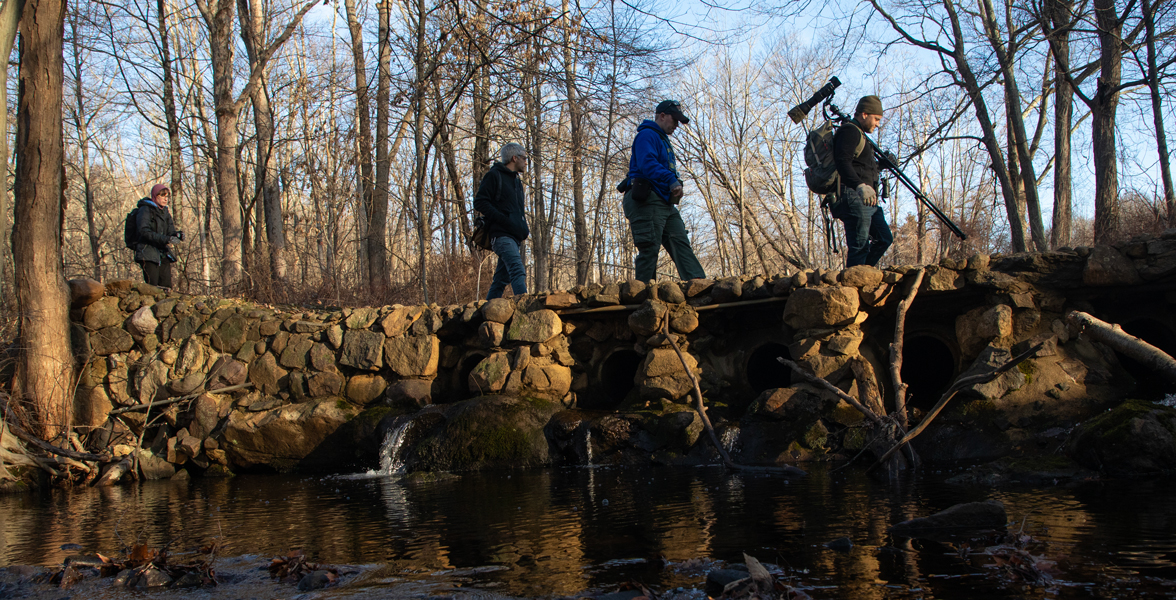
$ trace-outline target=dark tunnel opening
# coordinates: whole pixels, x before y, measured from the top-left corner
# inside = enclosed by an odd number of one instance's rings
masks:
[[[937,337],[926,335],[912,335],[904,339],[901,375],[902,381],[908,385],[906,405],[925,412],[934,407],[942,393],[950,386],[956,375],[956,367],[954,355],[950,347]]]
[[[1125,332],[1137,337],[1171,355],[1176,355],[1176,336],[1167,325],[1157,320],[1149,318],[1141,318],[1125,323],[1122,327]],[[1156,373],[1139,362],[1120,353],[1116,352],[1121,365],[1137,381],[1139,386],[1136,392],[1143,396],[1157,396],[1162,394],[1168,389],[1164,382]]]
[[[635,387],[634,378],[643,361],[643,357],[635,351],[630,349],[621,349],[610,355],[600,367],[600,379],[598,388],[582,395],[578,403],[579,408],[594,410],[609,410],[614,409],[622,403],[631,390]]]
[[[757,394],[769,389],[788,387],[791,383],[791,370],[778,361],[777,357],[791,358],[787,345],[776,343],[767,343],[754,350],[747,361],[746,371],[748,384]]]
[[[486,358],[486,355],[476,353],[466,356],[462,361],[453,381],[452,389],[437,403],[450,403],[462,401],[477,396],[478,392],[470,390],[469,376],[479,363]]]

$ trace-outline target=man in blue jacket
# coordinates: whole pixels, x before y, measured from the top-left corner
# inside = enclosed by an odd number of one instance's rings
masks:
[[[627,182],[630,188],[624,194],[623,204],[624,214],[629,222],[638,255],[635,260],[636,279],[643,281],[656,280],[659,247],[664,246],[676,266],[680,278],[684,280],[706,277],[704,271],[691,248],[683,220],[676,206],[683,196],[683,184],[676,170],[676,161],[668,136],[673,134],[679,123],[688,124],[690,119],[684,115],[678,102],[666,100],[657,105],[654,120],[646,120],[639,126],[633,145]]]
[[[483,214],[492,240],[492,248],[498,257],[498,262],[486,300],[502,297],[508,283],[516,296],[526,294],[526,274],[520,247],[522,243],[529,235],[529,228],[524,215],[524,189],[519,175],[527,169],[528,158],[523,147],[516,143],[508,143],[502,147],[500,154],[501,162],[496,162],[483,178],[474,199],[474,209]]]

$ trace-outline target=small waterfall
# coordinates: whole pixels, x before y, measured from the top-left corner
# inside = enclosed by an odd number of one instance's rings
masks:
[[[381,447],[380,456],[380,469],[372,474],[389,475],[398,475],[403,473],[405,466],[400,457],[400,451],[406,434],[412,422],[412,417],[404,417],[397,425],[389,429],[386,434]]]
[[[729,454],[733,453],[740,431],[738,427],[731,426],[725,429],[720,436],[720,441],[725,451]]]
[[[586,465],[591,468],[593,465],[593,455],[591,435],[591,427],[585,427],[585,445]]]

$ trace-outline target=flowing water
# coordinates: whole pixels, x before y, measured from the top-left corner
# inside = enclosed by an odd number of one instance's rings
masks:
[[[392,597],[410,574],[461,575],[460,589],[485,595],[552,597],[615,589],[622,582],[641,582],[666,598],[677,590],[702,589],[708,568],[743,561],[743,552],[777,568],[781,578],[815,598],[1091,598],[1176,597],[1176,481],[1088,483],[1066,488],[983,488],[950,486],[934,473],[896,485],[879,484],[857,470],[833,471],[810,465],[811,475],[799,480],[727,472],[718,468],[567,468],[424,478],[383,476],[360,478],[245,475],[233,478],[149,482],[106,488],[56,489],[33,494],[0,496],[0,565],[58,565],[77,550],[61,550],[63,543],[115,556],[134,539],[158,547],[168,544],[177,555],[217,538],[225,546],[221,556],[250,556],[263,563],[296,547],[318,562],[339,565],[384,565],[358,590],[344,586],[312,597]],[[894,539],[885,530],[896,522],[942,510],[956,503],[990,499],[1003,501],[1016,530],[1023,526],[1028,551],[1056,564],[1051,585],[1031,586],[1004,576],[980,550],[998,540],[993,535],[949,536],[937,541]],[[823,544],[846,536],[854,547],[836,552]],[[294,597],[288,583],[282,596],[243,594],[234,597]]]

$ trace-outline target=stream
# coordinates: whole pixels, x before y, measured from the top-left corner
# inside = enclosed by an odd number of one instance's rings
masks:
[[[811,475],[798,480],[727,472],[720,468],[661,468],[585,467],[420,477],[373,473],[343,476],[242,475],[234,478],[155,481],[104,488],[53,489],[29,494],[0,496],[0,568],[18,565],[57,566],[70,554],[99,552],[116,557],[133,542],[168,548],[177,561],[213,540],[221,544],[218,573],[237,573],[235,582],[187,595],[211,598],[364,598],[474,595],[548,598],[610,592],[627,582],[639,582],[663,597],[702,598],[707,570],[743,561],[744,552],[770,567],[781,580],[814,598],[1091,598],[1176,597],[1176,481],[1089,482],[1068,487],[962,487],[945,483],[946,472],[927,472],[895,485],[878,484],[859,469],[805,465]],[[1053,565],[1047,585],[1028,585],[996,567],[982,549],[1001,540],[997,534],[946,535],[935,541],[895,538],[886,533],[889,525],[962,502],[1001,500],[1025,550]],[[260,576],[271,558],[296,549],[315,562],[335,566],[344,574],[338,586],[310,593]],[[72,597],[137,597],[176,593],[110,590],[109,579],[91,581]],[[37,587],[19,583],[11,571],[0,583],[0,597],[63,598],[62,592],[40,596]],[[824,544],[847,536],[853,547],[834,551]]]

